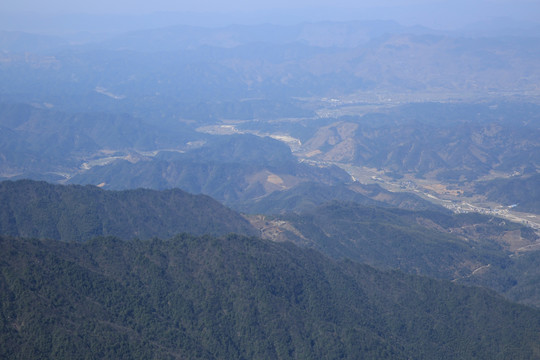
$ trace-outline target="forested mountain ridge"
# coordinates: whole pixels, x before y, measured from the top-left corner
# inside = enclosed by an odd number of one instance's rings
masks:
[[[338,259],[345,258],[385,269],[400,269],[405,272],[439,278],[459,280],[470,276],[477,269],[487,265],[504,267],[511,261],[509,257],[517,252],[517,248],[537,243],[538,238],[535,232],[519,224],[505,222],[501,219],[475,214],[454,215],[450,213],[433,210],[415,211],[391,208],[386,208],[344,201],[331,201],[302,212],[265,216],[250,216],[252,224],[259,229],[262,237],[276,241],[291,241],[299,245],[313,248]],[[509,238],[513,239],[513,243],[507,242]]]
[[[0,237],[0,282],[2,302],[0,325],[1,356],[14,359],[43,358],[142,358],[240,359],[254,358],[435,359],[477,358],[482,359],[537,359],[539,352],[540,311],[507,302],[490,291],[393,272],[383,272],[351,262],[335,262],[313,251],[300,249],[289,243],[280,244],[262,240],[231,235],[223,238],[184,236],[165,241],[157,239],[127,242],[112,238],[100,238],[82,244]]]
[[[517,176],[505,179],[498,179],[477,183],[474,190],[479,193],[484,194],[490,200],[501,202],[502,204],[515,207],[519,211],[530,212],[536,214],[540,214],[540,173],[536,173],[528,174],[526,173],[521,176]]]
[[[274,192],[264,197],[242,203],[235,204],[234,208],[240,211],[252,214],[282,214],[290,212],[301,213],[315,208],[320,205],[332,201],[343,201],[354,202],[358,204],[381,207],[389,207],[418,210],[428,210],[446,212],[445,208],[438,206],[411,193],[388,191],[376,184],[362,184],[358,183],[329,185],[313,182],[303,182],[289,189]]]
[[[291,241],[298,245],[315,249],[337,259],[346,258],[383,269],[399,269],[404,272],[488,287],[514,301],[540,307],[538,260],[540,240],[538,232],[524,224],[513,223],[497,217],[472,213],[464,214],[455,214],[437,209],[410,210],[376,206],[365,199],[350,196],[350,200],[365,200],[358,203],[347,201],[331,201],[316,205],[313,200],[320,199],[322,195],[299,197],[292,190],[288,198],[284,193],[268,197],[277,201],[273,206],[296,207],[296,212],[270,215],[249,215],[250,222],[260,231],[261,237],[275,241]],[[322,199],[331,194],[328,188]],[[273,204],[270,200],[266,205],[267,210]],[[336,200],[343,193],[338,190]]]
[[[251,215],[246,218],[206,196],[188,194],[178,189],[158,191],[143,189],[124,191],[109,191],[92,186],[56,185],[28,180],[0,182],[0,235],[47,238],[65,241],[86,241],[98,236],[111,235],[127,240],[171,236],[181,233],[220,235],[230,233],[256,235],[275,241],[291,241],[302,247],[313,248],[337,259],[347,258],[383,269],[399,269],[405,272],[487,286],[510,296],[513,300],[536,304],[540,301],[536,293],[521,296],[516,290],[528,287],[529,274],[535,276],[532,268],[522,274],[504,270],[532,264],[521,265],[521,249],[533,248],[539,239],[533,230],[489,216],[470,214],[455,215],[437,208],[418,211],[392,208],[359,195],[364,204],[330,200],[350,195],[350,190],[307,184],[299,190],[326,192],[324,197],[305,197],[298,212],[267,216]],[[282,204],[289,203],[286,199],[277,201]]]
[[[313,154],[310,158],[371,167],[403,175],[408,173],[420,178],[426,177],[446,182],[462,182],[475,180],[493,171],[508,173],[529,171],[540,167],[540,128],[539,105],[533,104],[495,102],[491,104],[478,103],[474,104],[425,103],[421,104],[409,104],[360,116],[344,116],[325,126],[320,127],[312,137],[304,143],[303,150],[306,154]]]
[[[159,189],[179,188],[192,193],[204,193],[229,206],[264,196],[276,190],[286,189],[308,180],[331,185],[350,181],[350,176],[343,170],[335,166],[314,166],[298,161],[286,144],[269,137],[259,137],[248,133],[214,137],[202,146],[181,153],[175,152],[163,152],[150,159],[133,162],[125,160],[118,160],[106,166],[96,166],[69,179],[69,183],[90,184],[96,185],[101,184],[107,189],[121,190],[141,187]]]
[[[124,191],[106,191],[96,187],[75,185],[65,186],[27,180],[5,181],[0,183],[0,233],[4,235],[45,238],[67,241],[77,241],[88,240],[94,237],[112,235],[128,240],[135,238],[146,239],[154,237],[168,237],[185,232],[199,235],[206,234],[223,235],[229,233],[252,234],[256,232],[243,217],[209,197],[204,195],[193,195],[178,189],[159,191],[143,189]]]

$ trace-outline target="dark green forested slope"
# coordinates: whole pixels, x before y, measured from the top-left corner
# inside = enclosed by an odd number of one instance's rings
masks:
[[[264,197],[238,204],[234,204],[234,208],[246,213],[257,214],[275,214],[291,212],[304,212],[316,208],[317,206],[334,200],[339,201],[351,201],[359,204],[372,206],[404,208],[419,210],[432,210],[442,212],[447,211],[442,207],[438,206],[413,194],[396,192],[392,193],[375,184],[368,185],[356,183],[350,185],[340,184],[334,185],[312,182],[303,182],[289,189],[274,192]]]
[[[103,238],[84,243],[71,243],[0,237],[0,357],[16,359],[79,358],[150,359],[183,358],[198,359],[537,359],[540,355],[540,311],[507,302],[490,291],[393,272],[382,272],[351,262],[336,262],[310,250],[303,250],[287,243],[282,244],[232,235],[225,238],[184,236],[166,241],[156,240],[126,242],[112,238]]]
[[[501,239],[507,232],[525,233],[527,228],[480,214],[467,214],[455,215],[447,212],[429,211],[416,211],[368,206],[350,202],[332,201],[299,214],[287,214],[267,217],[262,222],[252,221],[259,228],[263,237],[276,240],[288,240],[304,246],[312,247],[335,258],[347,258],[381,268],[390,269],[400,269],[406,272],[447,279],[458,279],[468,276],[476,269],[488,264],[504,266],[510,262],[510,253]]]
[[[207,196],[201,195],[193,195],[177,189],[162,191],[146,190],[142,189],[125,191],[106,191],[93,186],[64,186],[26,180],[0,182],[0,234],[16,236],[47,238],[70,241],[91,239],[96,236],[113,235],[124,239],[160,237],[169,237],[182,232],[197,234],[211,234],[218,235],[232,233],[253,234],[254,230],[244,218]]]
[[[512,257],[510,262],[502,265],[498,264],[491,264],[482,271],[476,273],[464,281],[468,283],[488,287],[502,294],[511,300],[526,304],[533,305],[540,308],[540,251],[532,251],[519,254]]]

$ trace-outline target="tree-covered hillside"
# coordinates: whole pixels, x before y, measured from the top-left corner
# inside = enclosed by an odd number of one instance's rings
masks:
[[[415,194],[402,192],[390,192],[375,184],[361,184],[357,182],[350,184],[327,185],[314,182],[303,182],[292,188],[280,191],[276,191],[264,197],[244,202],[239,204],[235,204],[234,208],[243,212],[254,214],[277,214],[291,212],[301,213],[312,210],[318,206],[331,201],[347,201],[370,206],[387,207],[445,212],[444,208],[421,198]]]
[[[87,240],[97,236],[111,235],[126,239],[160,237],[168,237],[181,233],[224,235],[228,233],[254,234],[256,232],[243,217],[207,196],[189,194],[178,189],[160,191],[141,189],[125,191],[106,191],[93,186],[80,186],[76,185],[64,186],[26,180],[0,182],[0,234],[15,236],[46,238],[68,241]]]
[[[336,258],[347,258],[381,268],[390,269],[400,269],[406,272],[440,278],[457,279],[468,276],[476,269],[489,264],[506,265],[510,260],[508,246],[504,243],[505,235],[512,233],[531,244],[536,240],[536,235],[520,225],[477,214],[454,215],[450,213],[430,210],[416,211],[368,206],[352,202],[332,201],[303,212],[271,216],[251,216],[251,221],[260,231],[263,237],[277,241],[292,241],[300,245],[314,248]]]
[[[112,358],[149,359],[296,359],[300,358],[325,359],[537,359],[539,352],[540,311],[507,302],[490,291],[394,272],[383,272],[351,262],[335,262],[311,250],[302,250],[289,243],[278,243],[233,235],[221,238],[185,236],[164,240],[156,240],[124,242],[113,238],[103,238],[84,243],[70,243],[0,237],[0,345],[1,357],[12,359],[47,358],[61,359]]]

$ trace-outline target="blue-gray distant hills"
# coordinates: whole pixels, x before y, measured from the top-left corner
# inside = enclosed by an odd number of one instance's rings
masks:
[[[476,183],[475,191],[486,195],[488,199],[499,202],[507,206],[514,208],[519,211],[529,212],[537,214],[540,213],[540,173],[526,173],[526,174],[505,179],[498,179]]]
[[[230,206],[245,201],[264,196],[276,190],[287,189],[301,182],[312,181],[331,185],[350,181],[350,176],[343,170],[335,166],[314,166],[298,161],[287,145],[274,139],[247,134],[216,137],[199,148],[180,153],[176,152],[163,152],[152,158],[134,162],[119,160],[105,166],[97,166],[72,177],[68,182],[83,184],[103,184],[106,189],[126,189],[142,187],[157,189],[165,189],[177,187],[192,193],[204,193]]]
[[[182,115],[193,113],[193,105],[201,103],[217,104],[228,101],[263,99],[285,104],[292,98],[338,97],[372,91],[389,100],[396,93],[407,94],[408,98],[424,102],[432,94],[453,95],[463,99],[484,94],[506,96],[534,94],[540,75],[537,33],[511,37],[475,37],[404,26],[391,22],[351,23],[317,23],[288,27],[266,25],[254,26],[235,26],[213,29],[182,26],[151,29],[122,34],[108,40],[67,46],[61,43],[55,47],[52,39],[3,32],[0,37],[3,60],[0,64],[0,93],[11,100],[52,104],[76,111],[121,109],[126,112],[143,112],[151,108],[155,114]],[[291,107],[295,113],[302,113],[301,109]]]

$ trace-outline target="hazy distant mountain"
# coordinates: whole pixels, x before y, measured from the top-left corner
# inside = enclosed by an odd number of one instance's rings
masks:
[[[183,49],[191,49],[203,46],[230,48],[257,43],[263,43],[279,45],[295,43],[318,47],[343,48],[353,48],[367,43],[374,38],[390,34],[436,34],[440,32],[419,26],[413,27],[403,26],[393,21],[352,21],[350,22],[325,22],[305,23],[290,26],[266,24],[258,25],[232,25],[224,27],[210,28],[191,26],[176,26],[146,30],[134,31],[94,45],[96,48],[113,49],[126,49],[140,51],[167,51]]]
[[[515,207],[515,210],[540,214],[540,174],[534,173],[521,176],[513,177],[506,179],[498,179],[477,183],[474,191],[486,195],[488,199],[509,206]]]
[[[0,49],[6,52],[43,51],[57,50],[69,45],[89,49],[127,50],[151,52],[159,52],[210,46],[229,48],[254,43],[282,44],[299,43],[319,47],[343,47],[350,48],[365,44],[375,38],[388,34],[439,34],[439,31],[417,26],[403,26],[394,21],[372,20],[373,21],[325,22],[312,22],[295,25],[274,25],[269,23],[258,25],[233,25],[214,27],[188,26],[184,25],[165,26],[157,21],[152,27],[142,27],[142,30],[108,31],[102,28],[100,33],[68,33],[66,37],[37,35],[20,31],[0,31]]]
[[[502,103],[489,104],[447,104],[435,103],[411,104],[361,116],[342,117],[327,125],[319,128],[312,138],[304,143],[304,152],[314,154],[311,158],[329,161],[337,161],[382,169],[400,174],[411,173],[421,177],[426,176],[449,182],[473,180],[494,170],[510,173],[516,171],[521,172],[528,168],[540,168],[540,121],[538,104]]]
[[[79,113],[73,114],[21,104],[0,104],[0,126],[4,131],[0,131],[0,176],[9,176],[27,173],[46,172],[72,173],[86,161],[101,157],[127,156],[130,149],[139,151],[183,147],[187,142],[203,138],[203,135],[187,128],[180,123],[160,124],[152,124],[126,114],[108,113]]]
[[[37,53],[58,51],[69,46],[69,42],[63,38],[55,36],[40,35],[16,31],[0,31],[0,52],[7,53],[23,53],[27,52],[32,53]]]
[[[169,116],[181,115],[186,103],[215,102],[257,98],[270,99],[289,99],[293,97],[319,97],[342,96],[369,91],[419,94],[420,100],[425,93],[498,94],[534,94],[540,78],[540,51],[536,38],[526,37],[500,38],[470,38],[434,33],[424,29],[405,28],[393,23],[317,23],[300,25],[296,27],[236,26],[220,29],[184,27],[156,29],[131,33],[110,42],[88,46],[76,46],[56,52],[41,54],[37,51],[23,54],[11,51],[2,54],[0,65],[0,95],[11,100],[44,102],[75,111],[106,110],[113,106],[131,112],[151,111]],[[273,35],[279,40],[270,41]]]
[[[193,359],[278,358],[408,359],[503,358],[535,359],[538,348],[537,334],[540,330],[540,313],[534,309],[510,303],[490,291],[393,272],[382,272],[351,262],[335,262],[313,251],[302,250],[290,244],[282,244],[230,235],[224,238],[180,236],[167,241],[160,240],[125,242],[111,238],[76,244],[0,237],[0,278],[2,310],[0,321],[0,357],[16,359],[41,357],[82,358],[82,348],[85,356],[143,359],[180,357]]]
[[[460,29],[459,33],[469,37],[534,37],[536,38],[540,37],[540,24],[528,21],[518,21],[509,17],[499,17],[488,20],[472,23]]]
[[[336,166],[319,167],[301,163],[293,156],[288,146],[281,142],[270,138],[263,138],[251,135],[219,136],[202,147],[182,153],[163,153],[153,158],[132,163],[127,161],[117,161],[105,166],[97,166],[70,179],[70,183],[102,185],[108,189],[125,189],[143,187],[157,189],[164,189],[177,187],[192,193],[203,193],[229,205],[263,196],[277,190],[287,189],[301,182],[308,181],[315,181],[328,184],[335,184],[349,181],[350,177],[346,172]]]

